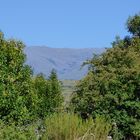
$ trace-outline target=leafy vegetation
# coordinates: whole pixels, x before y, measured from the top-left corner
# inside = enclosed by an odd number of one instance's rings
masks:
[[[57,76],[54,70],[52,72],[48,80],[47,81],[43,75],[39,75],[34,78],[33,79],[32,72],[32,71],[29,66],[24,64],[25,62],[25,58],[26,58],[23,52],[24,46],[22,42],[14,40],[6,40],[1,32],[0,37],[0,68],[1,66],[0,73],[0,119],[6,122],[7,123],[8,122],[23,123],[23,124],[28,123],[34,119],[38,117],[44,117],[51,112],[55,112],[55,109],[62,105],[63,100],[63,96],[61,95],[61,91],[60,87],[61,87],[57,78]]]
[[[83,79],[78,82],[70,103],[70,111],[63,102],[64,100],[62,93],[61,83],[57,77],[56,71],[52,70],[49,77],[47,78],[42,74],[38,74],[37,76],[33,77],[31,68],[27,65],[25,65],[25,60],[26,58],[23,52],[24,46],[22,42],[14,40],[5,40],[3,33],[0,33],[0,140],[18,140],[16,139],[25,140],[31,139],[33,140],[37,139],[42,140],[107,140],[109,135],[113,136],[113,140],[119,140],[123,139],[130,140],[135,140],[140,139],[140,15],[136,14],[135,16],[129,18],[127,22],[127,29],[133,36],[127,36],[122,39],[116,36],[116,40],[112,43],[112,48],[106,50],[106,52],[99,56],[95,55],[92,59],[85,62],[84,64],[89,65],[89,70],[87,75]],[[70,88],[72,88],[70,81],[65,81],[65,85],[62,90],[71,92]]]
[[[112,48],[106,50],[106,52],[99,56],[95,56],[90,60],[85,63],[89,65],[89,71],[86,77],[79,82],[76,92],[72,100],[72,103],[76,112],[82,116],[85,119],[91,116],[95,119],[98,114],[108,117],[117,128],[118,126],[119,133],[118,135],[119,139],[125,138],[126,139],[132,139],[140,138],[140,126],[139,128],[140,120],[140,37],[139,33],[140,29],[140,15],[136,15],[128,19],[127,25],[128,31],[132,32],[132,37],[127,36],[123,39],[117,38],[112,44]]]
[[[24,44],[22,42],[13,40],[5,40],[3,35],[4,34],[0,33],[0,81],[0,119],[7,121],[17,121],[15,122],[27,121],[30,115],[30,111],[32,110],[33,102],[32,97],[35,95],[32,95],[31,86],[31,76],[32,72],[29,66],[25,65],[24,64],[25,60],[25,56],[23,53]]]
[[[61,85],[57,78],[57,76],[55,70],[52,70],[51,74],[50,75],[49,79],[46,80],[44,75],[43,74],[39,74],[34,78],[33,83],[35,91],[36,94],[38,99],[37,102],[37,110],[36,114],[38,117],[39,118],[43,118],[50,114],[54,112],[57,112],[62,105],[63,101],[63,97],[61,91]]]
[[[11,124],[7,124],[7,125],[2,122],[0,124],[0,139],[3,140],[36,140],[38,137],[36,132],[35,131],[37,127],[36,125],[22,126],[20,126],[20,127],[14,124],[15,123]]]
[[[100,117],[95,120],[91,119],[84,121],[77,115],[68,113],[57,113],[59,114],[54,114],[46,118],[45,122],[43,121],[42,123],[36,122],[33,123],[29,125],[21,126],[20,127],[15,125],[16,124],[5,125],[5,124],[1,122],[0,125],[0,139],[3,140],[18,140],[16,139],[23,140],[37,140],[35,139],[44,140],[91,140],[95,139],[98,140],[107,140],[107,137],[110,130],[110,124],[106,122],[106,120],[105,119]]]

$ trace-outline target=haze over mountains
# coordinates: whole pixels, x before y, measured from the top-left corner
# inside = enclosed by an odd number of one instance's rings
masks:
[[[57,71],[58,77],[60,80],[67,79],[77,80],[82,78],[87,72],[87,67],[85,67],[81,69],[81,66],[84,61],[91,58],[93,55],[93,53],[98,54],[100,54],[106,49],[102,48],[85,48],[81,49],[67,48],[53,48],[42,46],[37,46],[33,47],[26,47],[25,50],[25,54],[27,55],[27,59],[26,64],[28,64],[33,68],[34,74],[40,73],[44,73],[47,77],[49,75],[51,70],[54,69]]]

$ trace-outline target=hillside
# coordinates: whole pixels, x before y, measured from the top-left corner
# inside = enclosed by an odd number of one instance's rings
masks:
[[[102,53],[105,49],[101,48],[86,48],[82,49],[66,48],[51,48],[43,46],[44,47],[36,46],[34,47],[27,47],[25,48],[25,52],[27,56],[27,60],[26,63],[30,65],[33,69],[35,74],[42,72],[43,73],[47,76],[48,76],[50,72],[53,68],[56,69],[59,79],[69,79],[76,80],[80,79],[86,74],[87,70],[87,68],[85,67],[81,69],[81,66],[84,61],[91,58],[93,55],[93,53],[98,54]]]

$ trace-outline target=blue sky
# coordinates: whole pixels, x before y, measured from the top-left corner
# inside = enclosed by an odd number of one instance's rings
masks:
[[[43,45],[51,47],[57,47],[61,48],[70,47],[74,48],[103,47],[110,47],[111,42],[113,41],[116,35],[120,35],[122,37],[128,34],[126,30],[126,26],[125,26],[128,16],[132,16],[136,13],[140,12],[140,0],[0,0],[1,5],[0,12],[0,30],[4,33],[6,38],[13,38],[21,40],[28,46],[40,45],[41,46]]]

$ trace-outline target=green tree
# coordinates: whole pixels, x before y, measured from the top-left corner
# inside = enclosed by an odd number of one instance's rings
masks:
[[[78,112],[84,119],[90,116],[95,117],[99,115],[103,115],[107,117],[117,126],[119,132],[118,136],[120,140],[123,136],[127,139],[132,139],[140,138],[140,128],[137,126],[140,126],[140,119],[139,121],[140,115],[140,41],[139,37],[135,36],[137,34],[133,34],[135,35],[131,37],[126,37],[123,39],[117,39],[113,44],[112,48],[106,50],[106,52],[99,56],[95,56],[90,60],[85,63],[90,65],[89,71],[86,77],[81,80],[77,86],[76,94],[75,93],[71,102],[74,107],[75,112]],[[135,20],[135,16],[131,19]],[[113,129],[112,132],[113,134]]]
[[[48,107],[47,109],[46,104],[48,104],[47,101],[48,96],[47,91],[47,80],[45,79],[45,75],[41,73],[34,77],[33,79],[34,93],[35,93],[37,98],[36,102],[37,100],[36,104],[37,106],[35,110],[34,111],[34,116],[35,114],[37,118],[44,118],[46,115],[48,111]]]
[[[140,38],[140,14],[136,14],[135,16],[131,17],[130,16],[127,22],[127,28],[129,32],[136,36],[139,36]]]
[[[0,32],[0,119],[2,119],[6,121],[10,121],[20,122],[29,120],[30,116],[30,111],[33,106],[33,99],[32,101],[33,94],[31,86],[31,78],[32,72],[29,66],[24,64],[25,60],[25,56],[23,52],[24,47],[25,47],[23,43],[21,41],[11,40],[6,40],[2,32]]]
[[[61,106],[63,102],[63,97],[61,91],[61,86],[59,80],[57,79],[57,75],[54,69],[51,73],[48,80],[47,78],[46,80],[45,75],[41,74],[39,74],[35,77],[34,82],[35,93],[37,94],[38,100],[37,107],[38,105],[37,112],[38,117],[43,118],[50,114],[51,113],[56,112],[59,107],[61,107]]]
[[[55,111],[56,110],[61,106],[62,106],[63,101],[64,99],[62,93],[61,84],[62,83],[58,80],[56,71],[53,69],[52,70],[49,77],[48,82],[48,87],[50,98],[51,105],[50,107],[51,111]]]

